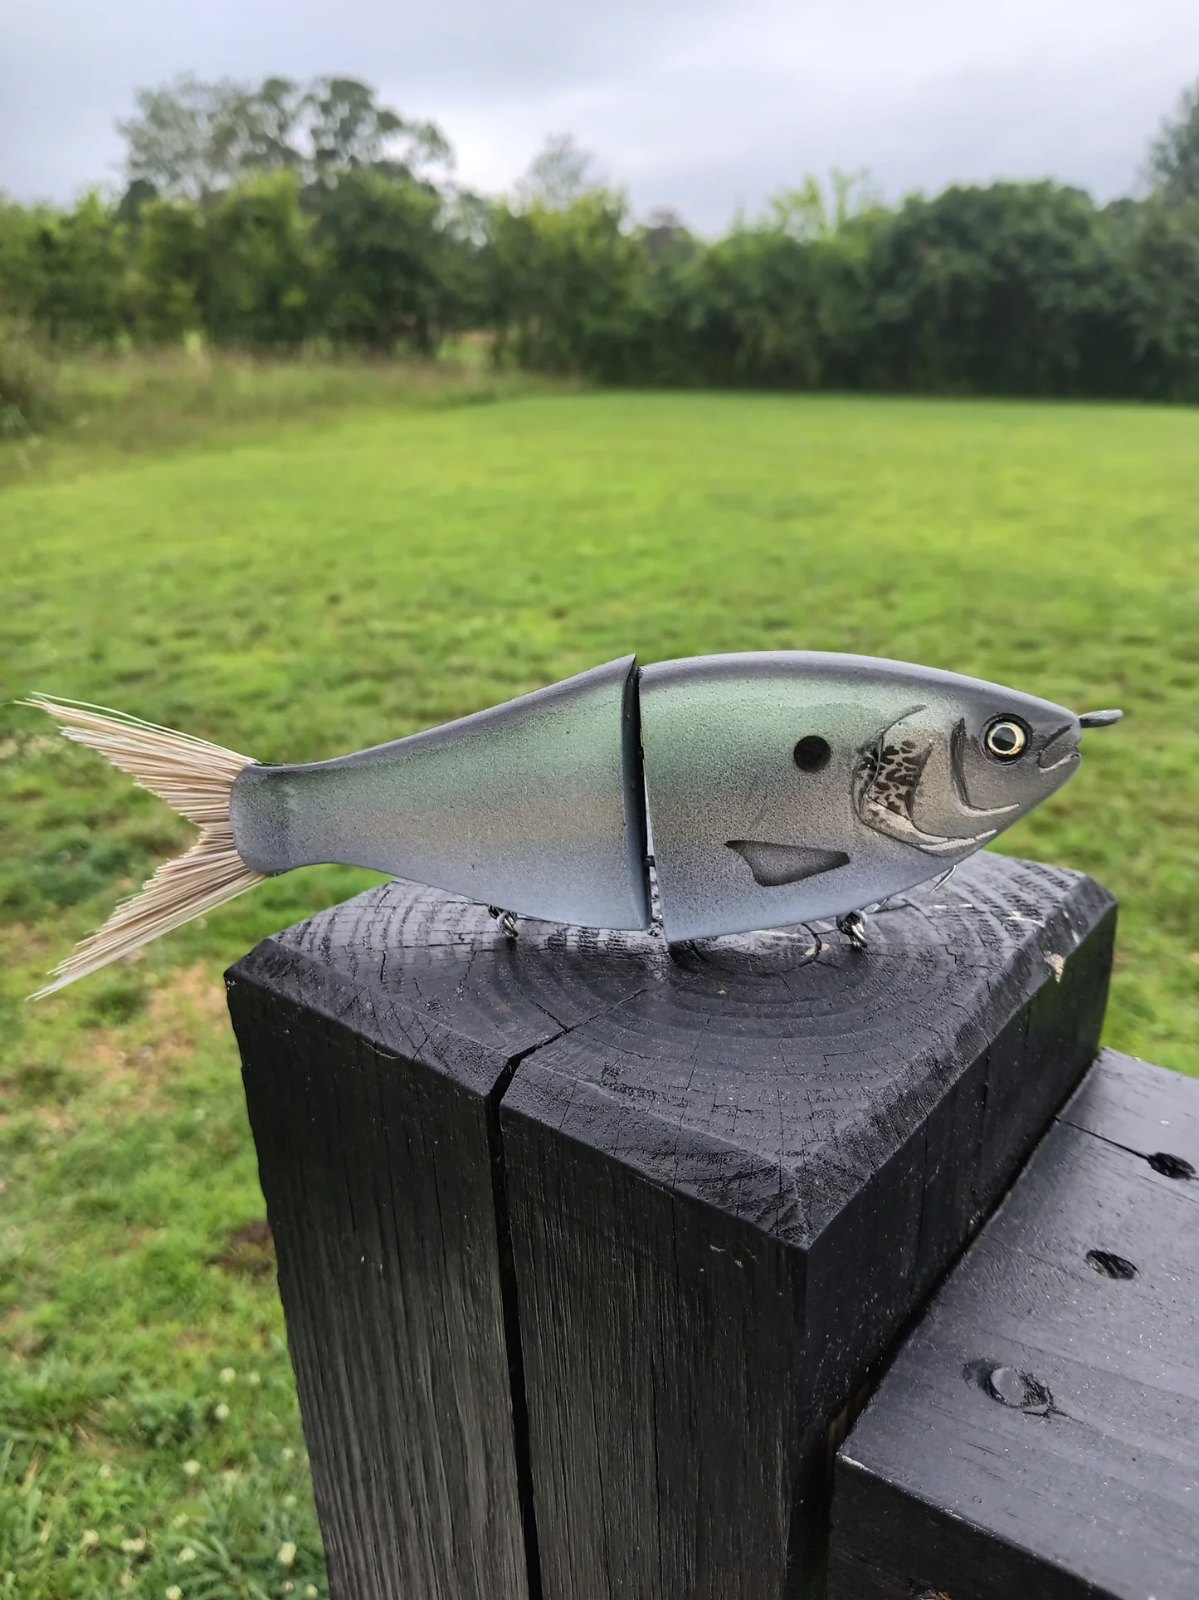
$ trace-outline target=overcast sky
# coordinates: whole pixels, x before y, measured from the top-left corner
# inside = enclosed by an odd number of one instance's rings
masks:
[[[122,149],[113,122],[130,111],[134,91],[190,70],[203,77],[354,75],[371,82],[395,109],[439,122],[457,150],[459,179],[485,191],[503,190],[522,171],[548,134],[572,130],[598,157],[602,173],[627,189],[638,212],[670,204],[698,229],[711,231],[812,171],[868,167],[886,197],[959,180],[1052,176],[1109,197],[1133,186],[1150,135],[1185,83],[1199,77],[1199,0],[572,0],[142,0],[0,0],[0,189],[22,199],[66,200],[92,182],[118,182]]]

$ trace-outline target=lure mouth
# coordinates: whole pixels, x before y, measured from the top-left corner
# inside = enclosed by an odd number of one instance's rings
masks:
[[[1081,758],[1078,748],[1079,735],[1084,730],[1109,726],[1121,720],[1124,713],[1118,709],[1106,709],[1098,711],[1079,714],[1075,721],[1051,733],[1046,739],[1039,754],[1037,765],[1043,771],[1049,771],[1066,764],[1078,762]]]
[[[1063,765],[1076,763],[1081,759],[1078,747],[1078,732],[1075,724],[1069,723],[1054,730],[1045,738],[1037,758],[1037,767],[1042,771],[1050,771]]]

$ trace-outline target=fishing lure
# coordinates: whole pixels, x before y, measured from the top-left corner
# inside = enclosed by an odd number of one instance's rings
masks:
[[[699,657],[638,668],[632,655],[458,721],[340,758],[302,765],[261,765],[229,750],[99,708],[37,696],[30,701],[57,719],[68,737],[94,748],[201,827],[201,837],[187,854],[166,864],[60,965],[41,994],[49,994],[278,873],[319,862],[363,866],[447,890],[495,909],[511,930],[515,914],[616,930],[650,926],[650,840],[665,937],[674,942],[834,917],[860,939],[860,911],[948,871],[1060,787],[1078,766],[1080,732],[1119,720],[1118,710],[1079,715],[1037,698],[945,671],[852,655],[794,652]]]

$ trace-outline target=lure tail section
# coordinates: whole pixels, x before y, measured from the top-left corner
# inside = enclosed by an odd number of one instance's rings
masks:
[[[58,722],[65,737],[94,749],[201,828],[200,839],[182,856],[163,864],[137,893],[122,902],[100,929],[88,936],[51,974],[51,980],[30,998],[40,999],[124,956],[253,887],[264,877],[245,863],[237,851],[230,816],[230,797],[234,780],[252,759],[224,748],[110,710],[35,694],[23,703],[45,711]]]

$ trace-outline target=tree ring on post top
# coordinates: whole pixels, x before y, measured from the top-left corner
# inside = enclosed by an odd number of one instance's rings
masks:
[[[821,938],[805,924],[791,927],[685,942],[671,947],[672,957],[680,970],[714,974],[724,972],[730,975],[765,974],[794,970],[818,958],[822,948]]]
[[[951,885],[927,885],[871,918],[871,949],[862,955],[826,922],[679,943],[670,950],[658,930],[619,932],[522,919],[520,940],[507,939],[482,906],[398,879],[275,937],[273,946],[338,969],[338,982],[351,989],[364,1028],[410,1029],[418,1040],[431,1022],[511,1055],[541,1050],[555,1036],[570,1035],[582,1057],[584,1038],[603,1057],[605,1093],[628,1079],[648,1107],[661,1086],[675,1123],[708,1125],[715,1083],[734,1098],[744,1088],[746,1103],[731,1110],[748,1121],[760,1116],[765,1083],[774,1104],[809,1103],[814,1079],[829,1083],[840,1124],[871,1118],[886,1097],[905,1092],[928,1063],[953,1053],[961,1028],[995,1027],[994,1016],[1050,981],[1042,952],[1061,941],[1058,906],[1070,901],[1073,928],[1108,904],[1104,891],[1051,869],[983,853],[962,867]],[[675,1081],[685,1063],[685,1089]]]

